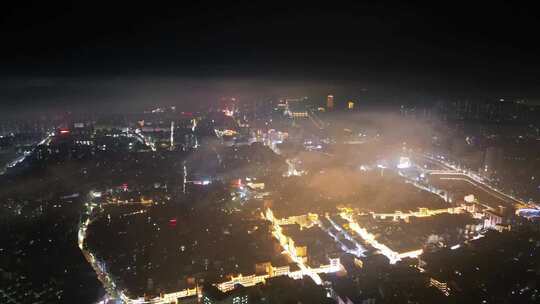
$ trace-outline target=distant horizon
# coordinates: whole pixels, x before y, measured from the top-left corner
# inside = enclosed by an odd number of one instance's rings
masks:
[[[281,80],[269,81],[241,78],[234,78],[227,80],[216,78],[209,79],[161,77],[157,78],[141,77],[110,77],[106,78],[84,77],[18,77],[4,81],[0,80],[0,108],[1,116],[22,114],[43,111],[51,112],[58,111],[80,111],[117,112],[132,109],[142,110],[149,107],[163,105],[174,105],[182,107],[186,110],[195,110],[205,105],[209,106],[223,96],[234,96],[245,102],[250,102],[289,96],[306,96],[323,100],[327,94],[335,95],[337,101],[352,99],[371,104],[413,104],[426,106],[437,101],[464,100],[479,101],[505,99],[526,99],[527,104],[536,105],[540,104],[540,98],[528,98],[523,95],[468,93],[456,91],[446,94],[424,88],[399,88],[377,85],[372,83],[351,81],[344,82],[308,81],[289,81]]]
[[[205,95],[204,87],[212,94],[230,94],[262,96],[267,92],[293,93],[303,86],[305,95],[319,94],[311,88],[329,91],[336,87],[342,88],[343,95],[356,95],[358,89],[364,87],[400,97],[413,96],[424,101],[439,98],[506,98],[514,96],[540,103],[540,43],[535,39],[540,22],[535,10],[512,3],[492,3],[488,6],[470,4],[465,7],[457,4],[430,6],[379,3],[357,3],[349,7],[316,6],[240,3],[216,5],[193,3],[182,6],[150,6],[131,3],[127,6],[117,3],[104,6],[97,3],[64,5],[57,3],[14,3],[2,12],[4,22],[0,28],[4,43],[0,52],[0,111],[45,105],[61,108],[67,104],[92,107],[106,105],[136,105],[161,96],[167,102],[192,95]]]

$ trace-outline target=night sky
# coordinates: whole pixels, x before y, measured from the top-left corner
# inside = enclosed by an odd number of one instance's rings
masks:
[[[67,5],[45,1],[36,1],[4,7],[1,14],[0,35],[2,39],[0,70],[0,103],[8,110],[32,103],[48,105],[74,105],[103,101],[114,103],[116,99],[130,100],[135,95],[155,94],[150,99],[181,99],[183,95],[199,96],[207,88],[219,96],[221,89],[240,94],[263,83],[269,93],[279,87],[328,90],[337,87],[355,88],[376,86],[390,89],[414,91],[431,96],[518,96],[534,100],[540,97],[540,67],[538,35],[539,19],[532,8],[507,4],[476,5],[455,3],[425,7],[389,4],[358,4],[353,7],[316,7],[287,4],[271,6],[252,2],[226,2],[219,5],[205,2],[187,7],[156,6],[153,2],[101,3],[92,1]]]

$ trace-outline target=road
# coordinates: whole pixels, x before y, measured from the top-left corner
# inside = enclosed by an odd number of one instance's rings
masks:
[[[20,155],[6,165],[6,169],[11,168],[12,168],[23,162],[27,159],[27,157],[31,155],[35,152],[36,148],[42,145],[49,145],[51,141],[55,134],[54,132],[49,132],[51,133],[47,133],[47,136],[33,146],[31,150],[23,152],[23,155]],[[0,174],[1,175],[5,174],[6,170],[2,170],[1,169]]]
[[[291,249],[288,244],[280,241],[282,237],[281,228],[275,221],[272,221],[273,229],[272,234],[281,245],[285,252],[298,266],[301,269],[302,273],[308,276],[318,285],[322,285],[322,280],[319,275],[303,262],[303,260],[294,253]]]
[[[328,216],[326,218],[338,233],[338,235],[333,234],[328,227],[324,227],[320,221],[317,223],[321,229],[329,234],[340,246],[342,250],[346,252],[354,255],[357,257],[364,257],[365,255],[366,249],[351,236],[348,232],[338,225]],[[356,247],[354,250],[349,248],[339,239],[339,235],[343,236],[344,238],[353,243]]]
[[[527,205],[524,201],[518,198],[512,196],[506,193],[492,185],[485,179],[478,175],[473,173],[468,170],[464,170],[460,168],[453,164],[447,162],[443,159],[439,159],[435,157],[428,155],[419,153],[415,153],[415,156],[432,162],[441,166],[446,169],[439,172],[434,170],[428,174],[435,175],[448,175],[454,178],[459,178],[468,182],[488,193],[493,196],[501,200],[510,202],[514,204],[521,205]]]

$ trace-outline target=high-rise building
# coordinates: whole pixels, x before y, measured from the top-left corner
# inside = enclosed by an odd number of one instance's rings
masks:
[[[171,121],[170,132],[170,149],[171,151],[174,150],[174,130],[175,126],[174,125],[174,121]]]
[[[333,110],[334,106],[334,96],[332,95],[328,95],[327,98],[326,107],[327,105],[327,110],[329,110],[329,111]]]

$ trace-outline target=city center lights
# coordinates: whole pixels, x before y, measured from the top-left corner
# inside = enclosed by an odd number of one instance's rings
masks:
[[[45,215],[55,214],[54,221],[64,221],[63,230],[70,231],[68,224],[78,220],[77,245],[84,260],[93,270],[105,295],[97,301],[116,301],[124,303],[161,304],[192,302],[214,303],[219,299],[245,304],[255,301],[252,295],[264,295],[271,303],[284,290],[304,294],[291,297],[296,301],[348,303],[360,295],[368,303],[386,301],[379,290],[396,292],[400,298],[419,298],[436,289],[436,299],[462,299],[463,293],[454,286],[467,283],[469,264],[487,286],[494,286],[487,265],[472,252],[489,250],[498,263],[526,260],[527,265],[535,265],[533,245],[540,241],[531,232],[540,214],[533,200],[517,198],[524,192],[507,193],[508,181],[504,184],[494,169],[497,158],[506,155],[491,146],[486,150],[479,171],[462,164],[477,159],[470,157],[461,162],[435,149],[418,148],[413,134],[407,138],[407,149],[403,149],[403,134],[387,135],[393,132],[410,132],[407,124],[394,128],[400,119],[352,119],[363,112],[350,109],[337,94],[317,105],[306,98],[283,97],[284,102],[260,109],[234,102],[234,108],[216,108],[184,115],[172,106],[157,106],[129,118],[117,119],[109,126],[86,120],[64,123],[34,137],[31,145],[19,145],[0,172],[10,186],[26,182],[20,177],[35,171],[40,176],[54,175],[45,187],[38,179],[37,195],[31,202],[7,196],[5,212],[24,221],[42,220]],[[52,245],[65,239],[34,234],[25,245],[7,235],[18,246],[36,246],[35,239]],[[470,136],[465,142],[468,149],[479,141]],[[498,243],[517,243],[498,251]],[[513,280],[518,287],[526,284],[517,275]],[[52,187],[49,197],[42,193],[46,187]],[[376,290],[364,285],[365,281],[373,282]],[[440,134],[425,141],[441,141]],[[537,183],[534,173],[526,182]],[[19,253],[8,248],[11,254],[24,259]],[[64,219],[55,215],[64,213],[72,214]],[[315,111],[324,104],[327,111]],[[305,300],[317,293],[317,300]],[[404,277],[412,284],[401,284]],[[513,161],[521,161],[520,156],[514,156]]]
[[[278,280],[312,284],[333,300],[340,299],[342,290],[334,286],[336,277],[350,280],[367,274],[378,263],[386,263],[389,275],[407,263],[409,271],[413,271],[444,297],[454,297],[456,292],[449,284],[453,279],[440,278],[430,257],[446,247],[453,254],[459,255],[491,238],[490,233],[504,234],[512,231],[513,220],[534,221],[540,213],[534,206],[505,193],[481,175],[462,168],[445,158],[409,151],[396,162],[395,153],[377,151],[371,159],[356,159],[358,148],[377,144],[381,137],[349,127],[338,127],[345,134],[342,142],[319,135],[299,136],[294,129],[281,130],[265,121],[263,129],[249,130],[251,123],[233,121],[234,126],[213,127],[208,118],[192,117],[197,123],[137,118],[140,128],[127,127],[105,132],[99,137],[81,132],[88,124],[78,123],[75,129],[61,129],[40,139],[39,146],[16,158],[12,168],[17,168],[39,153],[59,150],[57,141],[71,141],[80,149],[95,149],[93,153],[109,153],[123,144],[127,151],[122,162],[99,163],[99,171],[109,167],[120,175],[115,184],[104,187],[95,182],[87,186],[88,195],[65,191],[50,208],[59,208],[78,199],[86,200],[77,233],[77,245],[107,293],[107,298],[129,303],[180,303],[185,300],[209,299],[208,284],[194,277],[194,273],[212,273],[211,286],[233,299],[249,299],[246,295],[234,295],[243,290],[263,290]],[[157,292],[157,286],[169,283],[163,274],[185,277],[178,286]],[[162,259],[140,259],[150,245],[161,249]],[[196,133],[205,125],[214,140],[211,145],[196,139]],[[314,115],[309,114],[305,122],[312,129],[330,128],[332,124],[324,121],[313,123]],[[296,128],[303,118],[284,115]],[[142,273],[147,277],[145,282],[129,281]],[[107,254],[114,248],[131,254]],[[96,169],[84,167],[81,171],[83,176]],[[150,113],[154,115],[165,114],[164,110]],[[230,118],[240,119],[240,111]],[[123,167],[124,161],[135,165]],[[179,269],[169,269],[173,262]],[[256,215],[263,209],[262,218]],[[236,137],[233,143],[227,137]],[[287,146],[293,140],[297,145]],[[137,238],[135,243],[125,241]]]

